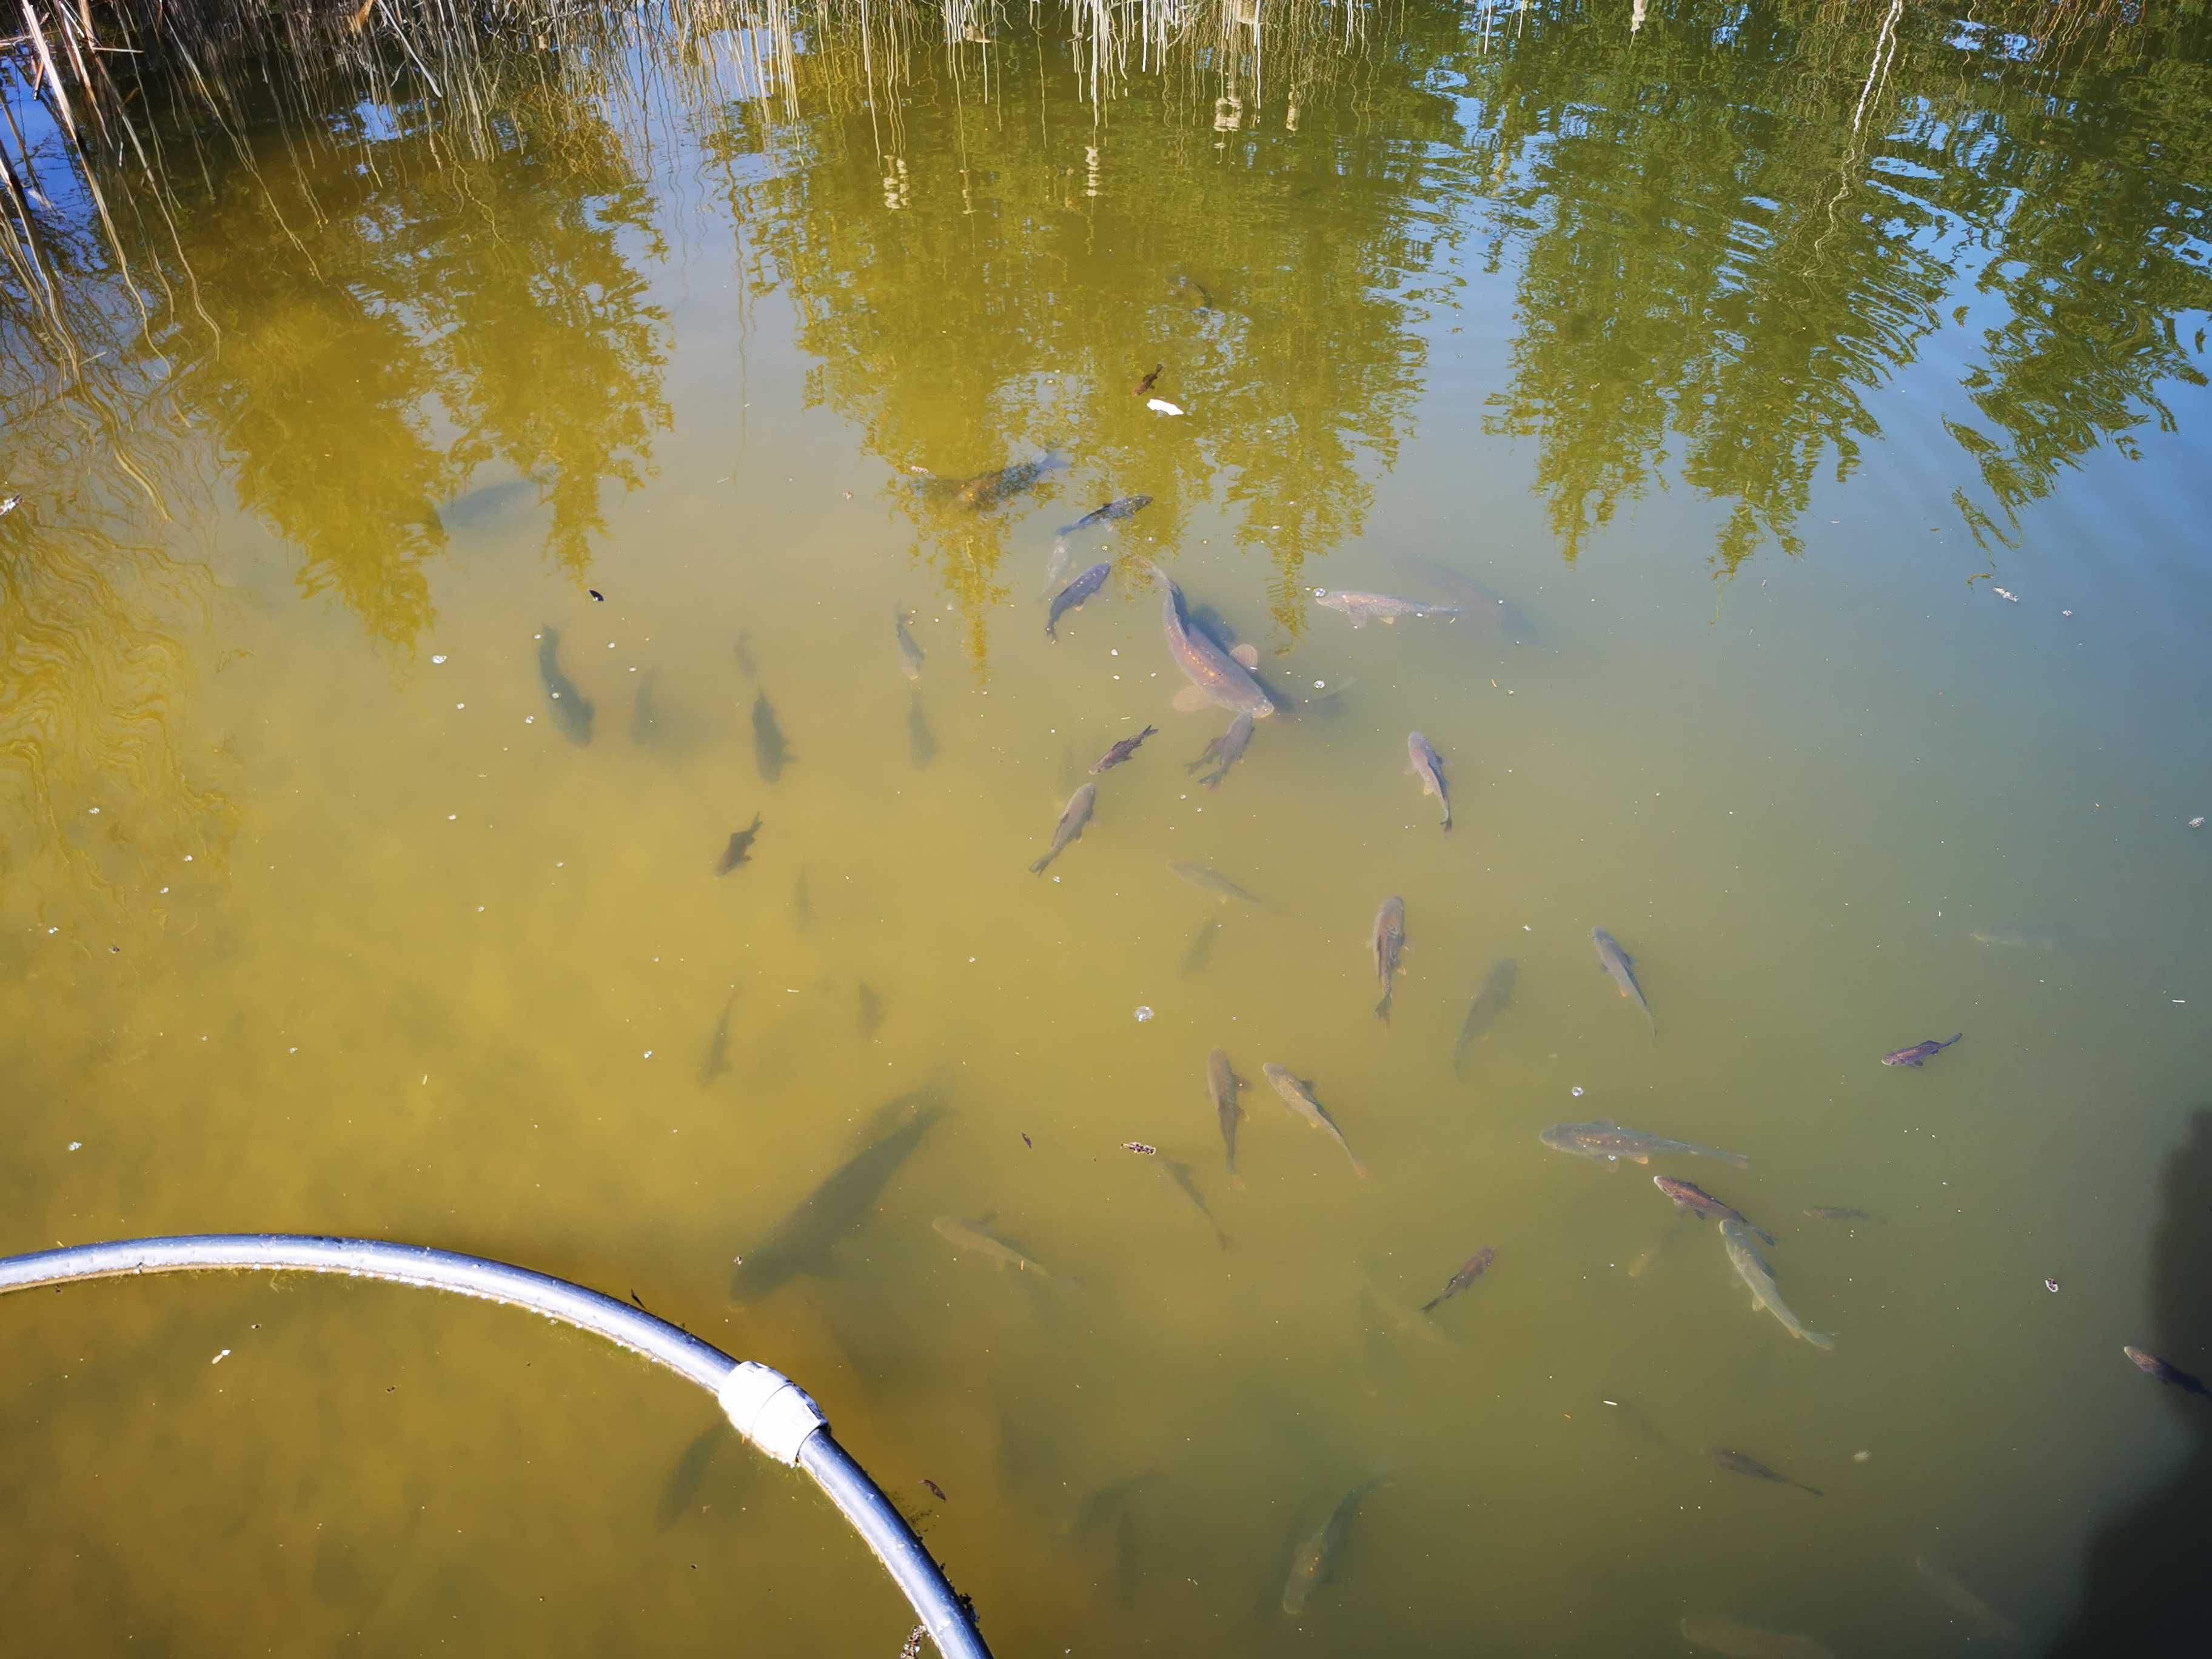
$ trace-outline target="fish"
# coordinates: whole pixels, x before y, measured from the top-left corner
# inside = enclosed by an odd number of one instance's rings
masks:
[[[1752,1240],[1756,1231],[1742,1221],[1725,1220],[1719,1224],[1728,1257],[1737,1275],[1752,1292],[1755,1310],[1762,1309],[1773,1316],[1790,1334],[1821,1350],[1832,1349],[1836,1342],[1833,1334],[1808,1328],[1781,1298],[1776,1277]]]
[[[903,610],[894,610],[895,637],[902,672],[910,681],[919,679],[927,654],[909,632],[910,613]]]
[[[1395,1299],[1376,1285],[1370,1276],[1362,1285],[1360,1293],[1361,1308],[1371,1324],[1382,1326],[1389,1334],[1409,1335],[1434,1346],[1450,1347],[1456,1346],[1449,1334],[1436,1322],[1426,1316],[1426,1310],[1416,1310]]]
[[[1535,637],[1534,624],[1517,605],[1464,574],[1438,562],[1415,556],[1404,556],[1399,562],[1455,605],[1471,620],[1494,623],[1504,635],[1523,641]]]
[[[665,1481],[656,1510],[657,1524],[663,1531],[672,1527],[690,1510],[716,1452],[729,1437],[727,1421],[719,1421],[697,1434],[680,1455]]]
[[[758,693],[751,713],[757,765],[763,780],[772,784],[778,781],[786,764],[793,759],[772,705],[763,690]]]
[[[1728,1659],[1835,1659],[1830,1650],[1808,1636],[1777,1632],[1746,1624],[1725,1614],[1685,1615],[1680,1626],[1682,1636],[1694,1647],[1726,1656]]]
[[[1389,1474],[1379,1473],[1354,1486],[1340,1499],[1321,1527],[1297,1548],[1280,1603],[1285,1613],[1293,1618],[1300,1617],[1313,1590],[1330,1580],[1360,1503],[1373,1491],[1390,1480]]]
[[[2147,1375],[2162,1382],[2179,1389],[2188,1394],[2212,1398],[2212,1392],[2201,1379],[2179,1369],[2163,1358],[2132,1346],[2124,1346],[2123,1352],[2130,1362]]]
[[[1967,933],[1966,937],[1970,941],[1989,947],[2016,949],[2049,953],[2057,951],[2058,942],[2050,936],[2001,933],[1977,930]]]
[[[719,877],[725,876],[748,861],[751,846],[763,823],[761,815],[757,813],[751,825],[744,830],[733,833],[717,862],[714,873]]]
[[[1149,1466],[1125,1478],[1095,1488],[1083,1497],[1065,1530],[1069,1537],[1080,1539],[1093,1535],[1112,1523],[1127,1510],[1133,1495],[1155,1475],[1156,1470]]]
[[[1209,920],[1201,926],[1178,966],[1178,977],[1191,977],[1202,971],[1209,963],[1214,941],[1220,931],[1221,924],[1218,918]]]
[[[1915,1569],[1948,1608],[1974,1628],[1977,1633],[2002,1643],[2018,1644],[2024,1639],[2021,1628],[1983,1599],[1941,1564],[1922,1554],[1915,1558]]]
[[[1236,1142],[1238,1126],[1245,1115],[1239,1099],[1240,1091],[1250,1086],[1248,1081],[1236,1073],[1225,1050],[1217,1048],[1209,1054],[1206,1064],[1207,1090],[1215,1110],[1224,1151],[1227,1169],[1233,1180],[1237,1180],[1236,1164]]]
[[[635,696],[629,731],[630,742],[635,746],[649,746],[657,737],[660,720],[653,696],[659,670],[651,668],[641,676]]]
[[[938,744],[917,693],[911,696],[908,726],[910,758],[917,769],[925,769],[938,753]]]
[[[1310,1085],[1278,1064],[1269,1062],[1263,1065],[1263,1075],[1280,1096],[1288,1108],[1314,1127],[1326,1132],[1344,1151],[1356,1176],[1364,1179],[1369,1171],[1352,1152],[1340,1128],[1313,1094]]]
[[[1254,717],[1249,714],[1238,714],[1224,733],[1212,740],[1198,759],[1186,765],[1186,771],[1196,771],[1211,762],[1218,763],[1214,771],[1199,781],[1208,789],[1217,789],[1233,765],[1243,757],[1255,730]]]
[[[1844,1223],[1876,1220],[1870,1212],[1860,1208],[1843,1206],[1808,1206],[1802,1212],[1807,1217],[1832,1222]]]
[[[1219,1225],[1197,1183],[1194,1173],[1188,1165],[1164,1154],[1158,1154],[1155,1160],[1162,1178],[1176,1189],[1202,1217],[1216,1236],[1221,1249],[1228,1249],[1231,1241]]]
[[[1032,873],[1041,873],[1071,844],[1080,837],[1093,812],[1097,794],[1097,785],[1087,783],[1079,787],[1071,797],[1059,819],[1048,852],[1029,867]]]
[[[1092,775],[1097,775],[1130,759],[1147,738],[1157,734],[1157,728],[1147,724],[1136,736],[1116,742],[1089,769]]]
[[[1452,827],[1452,814],[1449,797],[1442,773],[1442,762],[1433,747],[1422,733],[1417,731],[1409,733],[1407,740],[1408,763],[1407,773],[1420,779],[1424,795],[1434,794],[1439,800],[1443,811],[1443,827],[1448,833]]]
[[[1263,909],[1267,908],[1258,898],[1219,872],[1206,866],[1187,862],[1175,862],[1169,866],[1170,872],[1184,881],[1221,899],[1224,902],[1236,899]]]
[[[1052,600],[1046,626],[1048,640],[1056,640],[1056,623],[1069,611],[1078,609],[1102,586],[1112,572],[1112,565],[1108,562],[1099,562],[1087,568],[1060,591]]]
[[[1150,495],[1139,495],[1109,500],[1070,525],[1061,526],[1056,534],[1063,538],[1098,525],[1125,520],[1151,504],[1152,500]]]
[[[534,501],[541,498],[540,486],[549,481],[532,477],[524,477],[471,489],[438,505],[433,511],[438,525],[448,532],[477,526],[496,518],[528,498]]]
[[[1492,1027],[1510,1006],[1517,978],[1517,963],[1512,958],[1504,958],[1491,966],[1474,998],[1464,1018],[1455,1045],[1454,1061],[1455,1073],[1464,1079],[1474,1042]]]
[[[734,1002],[734,991],[726,999],[710,1036],[709,1043],[702,1060],[697,1075],[699,1085],[704,1089],[728,1070],[727,1057],[730,1038],[730,1021]]]
[[[1692,1183],[1660,1174],[1653,1177],[1654,1185],[1671,1200],[1679,1213],[1693,1215],[1702,1220],[1739,1223],[1771,1247],[1778,1243],[1772,1235],[1750,1223],[1740,1212],[1716,1199]]]
[[[1133,395],[1141,398],[1149,396],[1164,369],[1164,363],[1157,363],[1152,370],[1142,376],[1135,384],[1133,389]]]
[[[1634,972],[1634,961],[1609,933],[1601,928],[1593,928],[1591,938],[1602,969],[1613,980],[1622,997],[1632,1000],[1645,1014],[1656,1043],[1656,1019]]]
[[[1049,451],[1035,460],[1018,463],[958,483],[952,493],[960,504],[972,511],[981,511],[999,504],[1028,489],[1041,478],[1066,464],[1064,459]]]
[[[1388,1024],[1395,988],[1395,977],[1401,969],[1402,955],[1406,949],[1404,901],[1395,895],[1384,900],[1375,916],[1370,943],[1377,981],[1383,993],[1374,1010],[1375,1016]]]
[[[1054,1277],[1020,1248],[990,1231],[985,1222],[966,1220],[952,1216],[939,1216],[932,1222],[933,1230],[951,1244],[956,1253],[979,1255],[999,1267],[1028,1273],[1049,1285]]]
[[[891,1101],[872,1115],[872,1127],[878,1137],[839,1167],[773,1226],[761,1243],[738,1260],[732,1282],[731,1298],[739,1304],[759,1301],[799,1276],[825,1274],[832,1270],[831,1252],[847,1236],[859,1230],[878,1206],[888,1185],[946,1109],[938,1091],[927,1088]]]
[[[1485,1246],[1470,1257],[1450,1278],[1443,1290],[1420,1308],[1419,1312],[1425,1315],[1467,1289],[1482,1277],[1494,1262],[1495,1252],[1493,1247]]]
[[[1756,1480],[1796,1487],[1817,1498],[1824,1495],[1820,1490],[1784,1474],[1745,1453],[1723,1447],[1708,1447],[1706,1454],[1709,1459],[1722,1469]]]
[[[562,672],[556,659],[560,635],[550,626],[541,629],[538,659],[539,673],[549,698],[553,721],[574,745],[583,746],[591,743],[595,707]]]
[[[1541,1132],[1539,1139],[1552,1149],[1579,1156],[1648,1164],[1653,1156],[1694,1156],[1715,1158],[1739,1168],[1747,1167],[1749,1159],[1744,1155],[1627,1129],[1608,1121],[1558,1124]]]
[[[1201,312],[1212,310],[1212,296],[1205,288],[1186,275],[1178,275],[1171,279],[1169,288],[1170,295]]]
[[[735,660],[740,671],[748,679],[757,680],[757,672],[750,651],[750,637],[747,632],[740,630],[734,643],[733,651]]]
[[[1187,702],[1179,696],[1178,707],[1203,707],[1207,701],[1256,720],[1274,714],[1277,707],[1253,676],[1258,662],[1257,650],[1249,645],[1238,645],[1232,653],[1192,623],[1181,587],[1153,565],[1149,571],[1164,589],[1163,628],[1173,662],[1189,681],[1195,700]]]
[[[881,1000],[878,993],[866,982],[860,982],[857,987],[857,1022],[859,1035],[863,1041],[872,1038],[883,1024],[884,1013]]]
[[[1377,593],[1354,591],[1339,590],[1318,592],[1316,599],[1322,606],[1347,615],[1355,630],[1363,629],[1370,619],[1393,625],[1399,618],[1458,614],[1461,606],[1447,605],[1429,605],[1418,601]]]
[[[1891,1066],[1920,1066],[1929,1058],[1961,1040],[1962,1032],[1946,1041],[1926,1040],[1906,1048],[1886,1054],[1881,1057],[1881,1064]]]

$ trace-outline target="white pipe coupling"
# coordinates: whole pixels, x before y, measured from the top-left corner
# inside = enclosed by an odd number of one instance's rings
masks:
[[[716,1400],[736,1430],[765,1455],[787,1466],[796,1466],[804,1443],[816,1431],[827,1427],[827,1417],[806,1393],[773,1368],[750,1361],[736,1364],[716,1390]]]

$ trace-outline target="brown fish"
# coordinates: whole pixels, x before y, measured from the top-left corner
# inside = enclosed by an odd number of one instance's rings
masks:
[[[1738,1211],[1716,1199],[1692,1182],[1662,1175],[1653,1176],[1654,1184],[1673,1201],[1678,1212],[1705,1220],[1737,1222],[1771,1247],[1778,1243],[1772,1235],[1748,1222]]]
[[[1707,1456],[1719,1468],[1752,1479],[1796,1487],[1815,1497],[1823,1496],[1821,1491],[1780,1473],[1747,1454],[1723,1447],[1707,1448]]]
[[[1164,369],[1164,363],[1157,363],[1153,369],[1141,377],[1135,384],[1132,394],[1139,398],[1149,396]]]
[[[1259,661],[1255,648],[1245,644],[1232,651],[1225,650],[1204,630],[1192,623],[1185,599],[1178,585],[1154,565],[1145,568],[1164,590],[1163,627],[1172,660],[1190,682],[1188,696],[1179,694],[1176,702],[1202,708],[1209,702],[1256,720],[1275,714],[1277,707],[1253,676]]]
[[[1395,988],[1395,977],[1401,969],[1401,960],[1405,948],[1405,908],[1402,897],[1394,896],[1383,901],[1375,917],[1370,944],[1377,979],[1383,994],[1373,1011],[1376,1016],[1388,1024]]]
[[[1433,794],[1439,799],[1443,810],[1443,828],[1448,833],[1452,827],[1452,811],[1443,774],[1441,758],[1424,734],[1417,731],[1408,734],[1407,744],[1409,763],[1407,773],[1420,779],[1424,795]]]
[[[1127,761],[1150,736],[1157,735],[1157,728],[1148,725],[1134,736],[1117,742],[1088,769],[1092,775],[1097,775]]]
[[[748,861],[750,848],[763,823],[760,814],[757,813],[751,825],[744,830],[732,834],[716,866],[714,873],[719,877],[725,876]]]
[[[1369,1171],[1352,1152],[1340,1128],[1316,1097],[1308,1085],[1279,1065],[1271,1062],[1262,1065],[1263,1074],[1294,1114],[1304,1119],[1310,1126],[1325,1131],[1345,1152],[1356,1175],[1364,1179]]]
[[[1941,1041],[1927,1040],[1882,1055],[1881,1063],[1890,1066],[1921,1066],[1925,1060],[1961,1040],[1964,1033],[1959,1033],[1951,1039]]]
[[[1071,844],[1081,836],[1084,829],[1091,817],[1097,796],[1097,785],[1087,783],[1080,787],[1069,799],[1058,822],[1048,852],[1030,866],[1031,873],[1041,873]]]
[[[1236,1170],[1236,1140],[1238,1126],[1245,1115],[1239,1102],[1239,1091],[1251,1085],[1235,1073],[1224,1049],[1216,1048],[1207,1057],[1208,1094],[1214,1106],[1224,1144],[1228,1171],[1239,1187],[1243,1183]]]
[[[1217,789],[1229,771],[1242,757],[1250,741],[1255,726],[1252,714],[1239,713],[1222,735],[1212,739],[1197,760],[1186,765],[1187,771],[1196,771],[1211,763],[1216,763],[1215,770],[1199,780],[1208,789]]]
[[[2147,1375],[2164,1383],[2179,1388],[2185,1393],[2212,1398],[2212,1392],[2201,1379],[2179,1369],[2163,1358],[2132,1346],[2124,1346],[2123,1352],[2132,1363]]]
[[[1421,1307],[1419,1311],[1425,1315],[1468,1287],[1482,1276],[1494,1262],[1495,1252],[1492,1247],[1484,1246],[1453,1274],[1442,1291]]]

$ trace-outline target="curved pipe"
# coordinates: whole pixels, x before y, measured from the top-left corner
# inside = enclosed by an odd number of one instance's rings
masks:
[[[907,1597],[945,1659],[991,1659],[969,1614],[920,1540],[859,1464],[835,1441],[821,1413],[801,1390],[768,1367],[741,1362],[642,1310],[562,1279],[500,1262],[438,1249],[373,1240],[284,1235],[214,1235],[122,1241],[66,1248],[0,1259],[0,1292],[139,1274],[201,1271],[276,1271],[331,1273],[448,1291],[520,1308],[599,1336],[677,1374],[713,1395],[738,1431],[770,1456],[805,1469],[868,1545]]]

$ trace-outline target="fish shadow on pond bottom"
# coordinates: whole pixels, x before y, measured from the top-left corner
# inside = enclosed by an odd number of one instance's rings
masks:
[[[2161,1386],[2135,1372],[2118,1350],[2117,1334],[2112,1355],[2116,1401],[2132,1390],[2141,1410],[2177,1413],[2195,1437],[2195,1447],[2177,1474],[2126,1513],[2100,1528],[2087,1548],[2081,1606],[2046,1651],[2050,1659],[2101,1659],[2204,1652],[2212,1626],[2212,1559],[2205,1547],[2212,1534],[2212,1401]],[[2160,1215],[2152,1249],[2152,1327],[2136,1343],[2187,1370],[2201,1370],[2212,1353],[2212,1303],[2203,1291],[2212,1278],[2212,1108],[2199,1107],[2191,1115],[2189,1137],[2164,1163]]]

